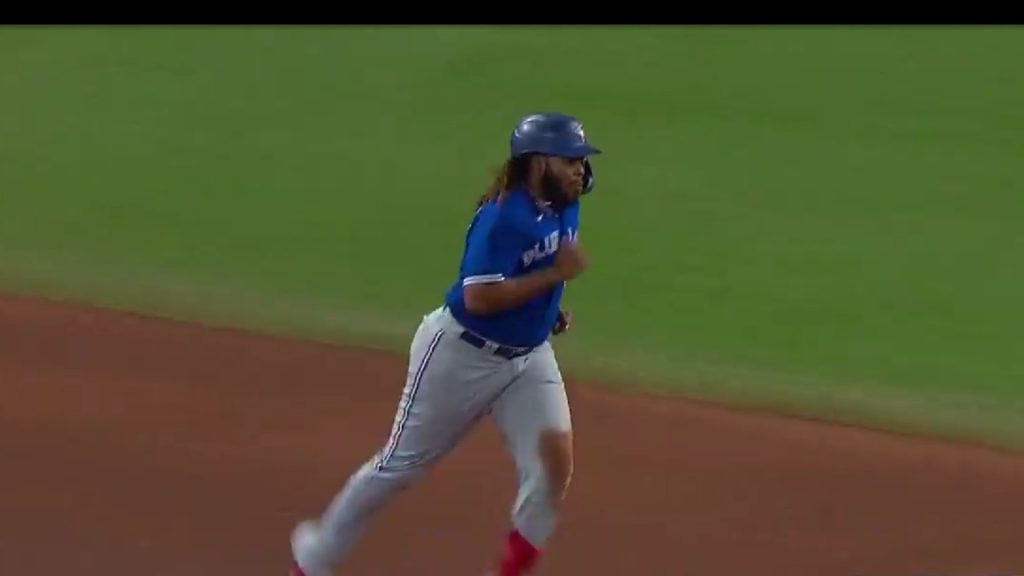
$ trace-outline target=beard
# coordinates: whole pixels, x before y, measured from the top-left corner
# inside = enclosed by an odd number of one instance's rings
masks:
[[[541,178],[541,193],[545,200],[551,203],[551,207],[556,211],[560,211],[574,202],[570,195],[566,192],[560,181],[549,171],[546,168]]]

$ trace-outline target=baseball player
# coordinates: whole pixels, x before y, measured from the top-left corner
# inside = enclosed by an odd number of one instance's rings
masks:
[[[300,522],[292,532],[293,576],[330,576],[358,541],[372,515],[452,450],[478,421],[489,414],[495,419],[518,473],[518,493],[511,512],[511,528],[492,575],[515,576],[530,572],[551,534],[573,470],[571,419],[565,388],[549,338],[570,328],[571,318],[560,306],[565,283],[577,277],[588,264],[577,240],[581,196],[593,190],[594,176],[589,157],[601,152],[589,143],[577,118],[556,112],[523,117],[511,133],[510,154],[498,178],[481,198],[467,232],[458,278],[446,295],[445,304],[424,317],[413,338],[406,382],[387,442],[349,478],[319,519]]]

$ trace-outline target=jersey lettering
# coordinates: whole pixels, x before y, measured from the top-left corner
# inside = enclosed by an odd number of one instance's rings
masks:
[[[556,230],[550,234],[541,242],[539,242],[522,254],[523,267],[529,267],[535,261],[542,259],[553,254],[557,251],[559,244],[559,232]]]

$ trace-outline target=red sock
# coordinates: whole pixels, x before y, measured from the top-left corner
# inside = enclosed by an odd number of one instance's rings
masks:
[[[518,531],[513,530],[508,537],[500,565],[499,576],[520,576],[529,572],[533,567],[541,551],[528,542]]]

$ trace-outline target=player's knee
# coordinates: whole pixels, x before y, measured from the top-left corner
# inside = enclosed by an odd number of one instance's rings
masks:
[[[552,501],[557,505],[565,498],[574,469],[572,435],[571,431],[551,430],[541,434],[539,451],[546,475]]]

